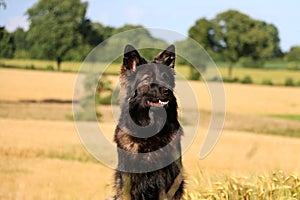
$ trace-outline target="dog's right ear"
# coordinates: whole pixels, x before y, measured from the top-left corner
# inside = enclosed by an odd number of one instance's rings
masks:
[[[124,50],[124,52],[123,63],[121,67],[121,73],[123,73],[128,70],[135,71],[137,66],[142,64],[146,64],[147,63],[145,59],[142,57],[140,55],[136,49],[131,45],[127,44]]]

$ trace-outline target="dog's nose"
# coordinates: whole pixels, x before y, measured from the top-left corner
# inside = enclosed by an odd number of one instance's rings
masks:
[[[157,97],[160,92],[158,84],[152,83],[151,85],[150,83],[151,92],[153,96]]]
[[[170,90],[167,87],[159,85],[160,84],[152,83],[150,86],[152,95],[156,97],[158,97],[164,95],[168,95]]]

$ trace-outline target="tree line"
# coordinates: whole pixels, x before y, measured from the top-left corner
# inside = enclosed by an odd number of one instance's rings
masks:
[[[29,29],[26,31],[20,27],[10,34],[4,27],[0,27],[0,58],[24,58],[56,60],[58,71],[62,61],[68,60],[77,61],[82,61],[94,47],[108,38],[113,35],[130,29],[143,28],[143,26],[137,25],[126,25],[118,28],[104,25],[98,22],[94,22],[86,17],[87,3],[80,0],[71,0],[67,1],[55,0],[40,0],[27,10],[26,14],[30,23]],[[254,19],[247,15],[235,10],[229,10],[218,14],[212,19],[202,18],[197,20],[193,26],[189,29],[188,35],[200,44],[209,54],[216,61],[228,62],[228,77],[231,78],[233,63],[242,62],[244,66],[259,67],[263,66],[264,61],[269,59],[285,57],[288,61],[299,61],[300,46],[293,46],[290,51],[284,54],[280,48],[280,41],[278,30],[275,25]],[[140,31],[138,36],[131,38],[143,42],[149,42],[157,44],[159,46],[168,45],[164,41],[154,38],[145,28],[144,31]],[[192,53],[193,49],[184,41],[180,41],[176,43]],[[146,51],[149,57],[155,55],[157,52]],[[183,59],[178,60],[183,64],[189,64]]]

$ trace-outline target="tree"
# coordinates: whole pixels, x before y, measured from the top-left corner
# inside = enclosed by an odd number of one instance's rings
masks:
[[[12,35],[8,32],[7,31],[4,27],[0,27],[0,57],[7,58],[11,58],[15,55],[14,54],[15,49],[14,42]]]
[[[208,20],[206,18],[202,18],[198,20],[197,20],[194,26],[191,27],[188,32],[189,37],[190,37],[197,41],[204,49],[208,50],[212,48],[213,46],[213,30],[212,23]]]
[[[114,29],[114,28],[107,26],[103,26],[102,24],[94,22],[88,19],[85,19],[79,27],[78,30],[81,36],[81,39],[79,43],[69,51],[68,51],[64,57],[65,60],[71,60],[82,61],[91,51],[94,48],[102,42],[111,36]]]
[[[115,29],[114,27],[106,26],[105,26],[100,23],[93,22],[92,25],[93,29],[101,36],[103,40],[105,40],[112,36]]]
[[[208,20],[205,18],[201,18],[195,22],[195,25],[190,28],[188,32],[189,37],[193,38],[195,40],[207,51],[211,54],[212,54],[213,42],[213,30],[212,23]],[[189,43],[188,41],[184,41],[182,42],[178,42],[178,46],[182,48],[191,55],[192,55],[199,60],[199,55],[197,55],[197,52],[193,52],[193,48],[191,48]],[[191,64],[187,62],[186,64],[190,65],[190,70],[189,79],[194,80],[198,80],[201,76],[199,71],[194,68]],[[201,69],[205,72],[206,65],[202,64],[199,69]],[[178,60],[182,62],[180,57]]]
[[[80,43],[82,39],[81,35],[78,30],[81,25],[84,21],[87,7],[87,3],[83,3],[79,0],[70,0],[66,1],[56,0],[39,0],[33,7],[27,10],[28,19],[31,22],[27,37],[32,46],[31,49],[31,53],[34,58],[55,59],[57,63],[58,70],[60,70],[61,63],[65,55],[73,48]]]
[[[255,20],[244,14],[234,10],[230,10],[219,14],[213,20],[213,24],[215,32],[215,47],[219,52],[223,53],[225,57],[228,62],[228,78],[231,79],[232,75],[232,68],[233,64],[237,62],[240,58],[245,57],[249,57],[255,61],[261,59],[265,59],[273,56],[279,49],[279,41],[278,32],[275,26],[261,21]]]
[[[285,59],[290,62],[292,61],[296,62],[300,62],[300,46],[295,46],[291,47],[290,51],[285,55]]]
[[[12,34],[12,36],[14,40],[15,50],[16,48],[14,55],[15,58],[28,58],[29,56],[28,49],[30,46],[27,41],[26,36],[27,38],[27,32],[26,32],[21,28],[17,28]]]
[[[125,44],[132,44],[133,46],[143,48],[139,50],[143,57],[147,59],[152,59],[162,50],[168,45],[165,41],[158,39],[153,37],[149,31],[142,26],[138,25],[131,25],[127,24],[123,26],[115,29],[114,28],[112,34],[115,34],[115,37],[110,38],[105,45],[105,52],[102,52],[101,57],[98,56],[97,59],[102,62],[107,62],[113,60],[118,63],[122,61],[122,56],[116,59],[113,52],[118,52],[118,50],[123,49]],[[150,46],[155,46],[156,49],[148,48]]]
[[[213,19],[209,21],[205,19],[199,19],[189,32],[190,36],[206,48],[216,53],[222,54],[228,63],[228,78],[231,79],[232,75],[232,70],[233,64],[237,62],[242,58],[246,58],[257,61],[271,57],[280,54],[278,30],[274,25],[265,23],[265,22],[253,19],[247,15],[234,10],[229,10],[219,14]]]

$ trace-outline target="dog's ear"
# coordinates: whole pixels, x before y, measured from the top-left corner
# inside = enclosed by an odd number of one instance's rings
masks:
[[[154,63],[160,63],[168,66],[172,68],[174,68],[175,64],[175,47],[174,45],[170,45],[168,48],[157,55],[154,60]]]
[[[147,63],[145,59],[142,57],[140,55],[136,49],[131,45],[127,44],[124,50],[124,52],[123,63],[121,69],[121,73],[123,73],[127,70],[135,71],[137,66],[142,64],[146,64]]]

